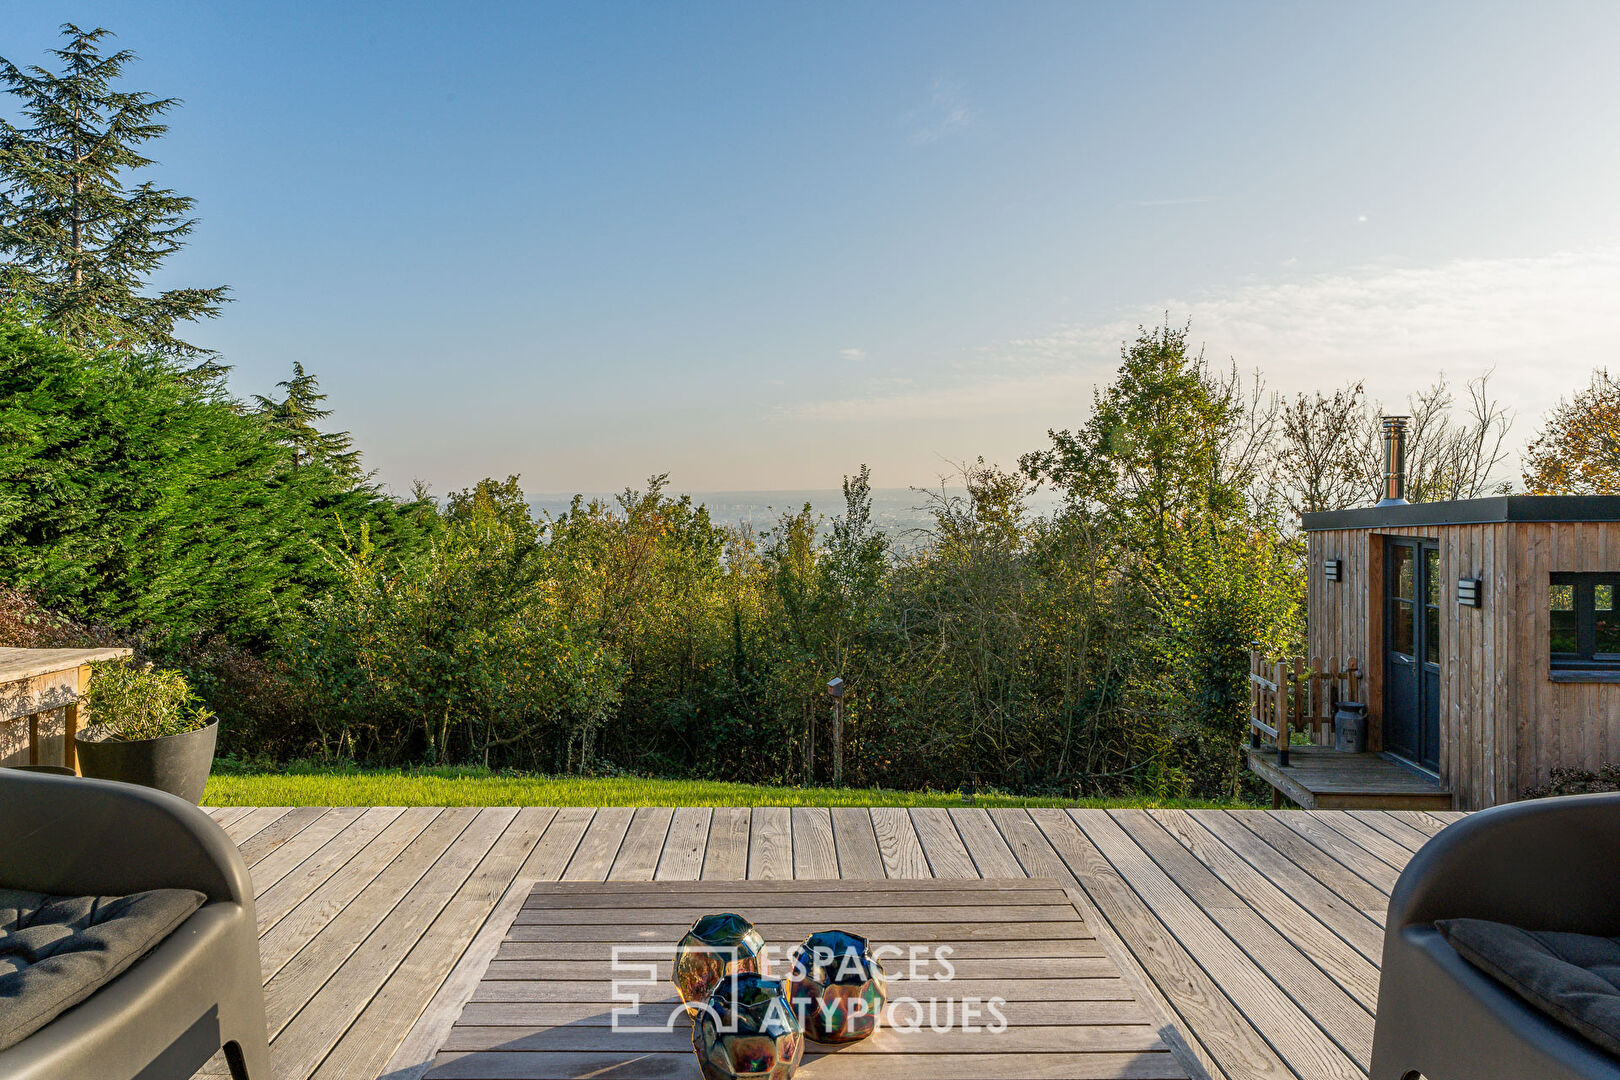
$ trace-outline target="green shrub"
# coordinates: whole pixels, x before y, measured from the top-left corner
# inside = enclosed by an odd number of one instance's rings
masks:
[[[302,459],[270,417],[188,379],[176,366],[156,357],[77,349],[58,340],[11,309],[0,309],[0,583],[27,591],[41,603],[80,624],[107,624],[121,633],[138,634],[159,652],[170,638],[220,632],[239,642],[263,644],[284,630],[288,613],[301,610],[303,597],[325,594],[334,584],[330,566],[311,541],[332,545],[364,523],[379,547],[407,549],[418,543],[415,512],[339,470]]]
[[[148,740],[193,731],[205,726],[212,718],[212,713],[201,706],[184,675],[179,671],[125,661],[94,664],[94,673],[84,697],[93,723],[115,738],[126,741]]]

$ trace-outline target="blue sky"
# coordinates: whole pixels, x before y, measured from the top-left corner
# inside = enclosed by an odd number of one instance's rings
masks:
[[[1192,317],[1194,338],[1290,392],[1364,377],[1374,395],[1395,401],[1444,370],[1459,381],[1493,366],[1522,436],[1620,342],[1620,89],[1620,4],[1472,3],[253,4],[163,3],[0,3],[0,55],[36,62],[64,19],[108,26],[141,55],[132,84],[183,99],[153,177],[197,197],[202,226],[162,283],[230,284],[238,300],[193,337],[226,353],[237,393],[264,392],[298,360],[315,370],[382,480],[400,489],[419,477],[441,491],[517,471],[534,492],[615,489],[665,470],[685,490],[829,487],[867,460],[880,487],[927,483],[951,461],[982,455],[1009,465],[1054,426],[1075,426],[1138,321]]]

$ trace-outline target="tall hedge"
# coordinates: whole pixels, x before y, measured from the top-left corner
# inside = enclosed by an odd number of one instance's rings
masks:
[[[165,638],[216,630],[241,641],[266,640],[303,609],[301,598],[328,588],[331,571],[314,542],[334,543],[364,523],[381,545],[414,546],[417,517],[368,485],[355,483],[320,465],[300,465],[263,417],[217,391],[196,386],[171,362],[145,356],[79,350],[8,312],[0,315],[0,581],[29,590],[52,607],[77,617]]]

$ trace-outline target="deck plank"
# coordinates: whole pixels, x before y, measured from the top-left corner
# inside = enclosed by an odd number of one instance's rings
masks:
[[[949,813],[945,808],[913,808],[911,818],[934,878],[976,879],[981,877]]]
[[[1208,1080],[1216,1071],[1199,1046],[1195,1046],[1176,1025],[1176,1015],[1174,1009],[1095,905],[1086,898],[1074,873],[1026,809],[1000,808],[991,811],[991,815],[1025,871],[1030,877],[1070,882],[1075,887],[1070,890],[1071,899],[1087,925],[1119,967],[1121,975],[1133,988],[1139,1001],[1147,1008],[1163,1039],[1176,1050],[1182,1061],[1195,1076],[1202,1072],[1201,1080]]]
[[[313,1080],[337,1080],[376,1076],[388,1063],[394,1048],[406,1038],[422,1009],[421,990],[429,985],[437,990],[478,933],[544,833],[556,811],[551,808],[524,808],[517,810],[488,853],[411,947],[400,965],[365,1006],[312,1075]],[[446,1030],[455,1017],[445,1016]]]
[[[540,840],[517,873],[520,879],[557,881],[561,879],[574,856],[594,816],[594,809],[580,807],[567,807],[556,810]]]
[[[1403,821],[1390,812],[1382,811],[1350,811],[1351,817],[1405,848],[1415,854],[1432,836]]]
[[[330,978],[389,916],[402,897],[406,896],[479,815],[474,808],[450,808],[439,813],[371,883],[371,887],[359,892],[335,917],[325,922],[265,985],[266,1014],[272,1039],[279,1039],[279,1034],[323,988]]]
[[[337,807],[326,811],[297,834],[270,851],[250,867],[256,891],[270,889],[328,843],[344,832],[368,811],[363,807]]]
[[[794,879],[835,879],[840,876],[830,813],[826,807],[793,807],[791,815]]]
[[[674,1080],[692,1075],[692,1056],[690,1050],[680,1054],[649,1054],[626,1066],[622,1055],[561,1053],[451,1053],[444,1055],[430,1076],[435,1080],[573,1080],[580,1077],[612,1076],[616,1080]],[[865,1055],[827,1054],[815,1058],[814,1075],[821,1080],[913,1080],[920,1075],[936,1080],[984,1080],[984,1064],[977,1054],[890,1055],[875,1060]],[[1130,1053],[1085,1054],[1083,1066],[1076,1066],[1068,1055],[1039,1054],[1019,1055],[1003,1063],[1005,1068],[1018,1068],[1017,1076],[1045,1080],[1162,1080],[1186,1075],[1165,1055]]]
[[[920,879],[930,877],[928,863],[907,809],[899,807],[874,807],[869,810],[886,877],[890,879]]]
[[[1325,854],[1351,874],[1365,881],[1382,895],[1370,907],[1380,912],[1387,908],[1388,897],[1394,886],[1398,873],[1395,868],[1380,860],[1324,822],[1323,815],[1292,812],[1241,811],[1245,816],[1253,815],[1256,828],[1262,820],[1279,825],[1299,835],[1312,847]]]
[[[1445,828],[1450,822],[1430,811],[1385,811],[1386,814],[1432,838]]]
[[[604,807],[596,811],[563,875],[566,880],[606,880],[636,811],[626,807]]]
[[[267,931],[261,929],[260,946],[261,964],[266,983],[323,930],[342,914],[354,900],[378,887],[378,879],[441,814],[440,808],[411,808],[405,810],[369,839],[357,853],[300,900]],[[261,928],[266,913],[260,910]]]
[[[1175,839],[1155,817],[1145,810],[1109,811],[1110,817],[1204,913],[1229,939],[1220,949],[1221,964],[1231,967],[1244,958],[1258,968],[1307,1021],[1324,1031],[1363,1073],[1369,1068],[1373,1032],[1372,1009],[1366,1007],[1314,964],[1306,945],[1283,933],[1276,923],[1288,916],[1284,906],[1265,904],[1266,897],[1240,896],[1194,853]],[[1295,920],[1302,931],[1309,925],[1304,917]],[[1298,1072],[1309,1062],[1289,1062]],[[1376,999],[1376,980],[1370,994]]]
[[[1412,853],[1410,849],[1392,840],[1381,832],[1348,813],[1322,816],[1315,819],[1316,823],[1331,828],[1387,865],[1397,874],[1404,868]]]
[[[292,810],[238,846],[250,870],[261,861],[294,838],[326,813],[325,807],[299,807]]]
[[[838,865],[838,876],[845,880],[884,880],[886,874],[869,810],[861,807],[834,807],[830,811]]]
[[[255,875],[257,921],[261,938],[282,918],[325,883],[389,825],[405,812],[401,807],[374,807],[366,809],[361,816],[307,857],[293,869],[274,882],[262,885]]]
[[[518,809],[501,807],[478,809],[440,857],[406,890],[297,1013],[281,1029],[272,1051],[280,1069],[298,1076],[311,1076],[427,932],[430,926],[515,818]]]
[[[1008,878],[1021,876],[1023,871],[1017,859],[985,809],[976,807],[950,808],[949,814],[970,855],[980,876],[986,878]]]
[[[794,862],[791,814],[790,808],[779,806],[753,808],[747,875],[748,879],[789,880],[794,876]]]
[[[222,829],[249,813],[254,808],[239,806],[211,807],[202,807],[209,815]]]
[[[658,880],[696,880],[701,877],[710,828],[712,813],[709,807],[682,807],[674,810],[664,846],[658,861],[654,877]]]
[[[1289,827],[1270,814],[1256,809],[1226,812],[1234,822],[1253,834],[1272,851],[1289,860],[1377,924],[1382,933],[1382,912],[1387,908],[1389,892],[1377,882],[1370,880],[1298,831]],[[1373,878],[1381,879],[1389,869],[1379,862],[1378,870],[1369,872]],[[1329,830],[1332,841],[1350,847],[1342,838]],[[1393,884],[1393,874],[1388,880]]]
[[[1184,810],[1148,811],[1148,816],[1163,828],[1228,889],[1321,970],[1312,976],[1313,980],[1324,976],[1347,991],[1367,1012],[1369,1019],[1376,1008],[1379,967],[1341,938],[1332,928],[1200,825],[1195,817]]]
[[[671,807],[641,807],[634,810],[627,830],[608,875],[611,880],[653,880],[674,814]]]
[[[1333,1042],[1323,1038],[1313,1019],[1274,982],[1256,960],[1235,945],[1215,919],[1143,850],[1106,810],[1076,810],[1069,813],[1091,841],[1131,882],[1133,888],[1225,992],[1249,1004],[1244,1010],[1268,1042],[1296,1074],[1302,1077],[1356,1080],[1367,1072]]]
[[[703,879],[741,880],[748,878],[750,836],[752,815],[750,809],[743,807],[714,808],[701,875]]]
[[[1072,872],[1079,885],[1116,936],[1152,982],[1160,1000],[1176,1019],[1199,1064],[1216,1080],[1293,1080],[1294,1076],[1273,1053],[1263,1037],[1132,886],[1124,871],[1111,862],[1064,810],[1054,808],[1029,810],[1031,817]]]
[[[292,811],[292,807],[259,807],[252,810],[228,824],[222,826],[225,832],[239,848],[261,831],[269,827]]]
[[[1383,929],[1353,903],[1228,815],[1200,813],[1191,815],[1194,822],[1217,838],[1285,894],[1307,910],[1376,968],[1382,961]],[[1377,895],[1370,887],[1356,879],[1362,888]],[[1341,875],[1345,872],[1333,864]]]

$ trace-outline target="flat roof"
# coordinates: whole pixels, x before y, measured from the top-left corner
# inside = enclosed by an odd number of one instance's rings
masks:
[[[1620,496],[1497,496],[1488,498],[1361,508],[1303,514],[1302,525],[1306,532],[1391,527],[1463,525],[1495,523],[1620,522]]]

